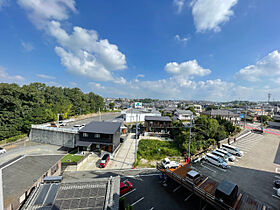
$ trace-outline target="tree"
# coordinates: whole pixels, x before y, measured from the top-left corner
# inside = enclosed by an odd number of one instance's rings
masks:
[[[110,104],[109,102],[109,107],[112,111],[113,110],[115,105],[112,101]]]

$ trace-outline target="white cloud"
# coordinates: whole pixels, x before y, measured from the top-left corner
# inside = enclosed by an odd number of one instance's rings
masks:
[[[182,10],[185,3],[185,0],[173,0],[173,4],[174,4],[176,8],[177,6],[177,13],[181,13]]]
[[[38,77],[45,79],[56,79],[56,77],[43,74],[37,74]]]
[[[144,78],[146,76],[143,74],[139,74],[135,77],[138,78]]]
[[[0,81],[2,82],[6,82],[8,83],[13,82],[18,83],[16,82],[21,82],[26,79],[23,78],[25,77],[23,77],[19,75],[12,76],[7,73],[5,69],[6,68],[4,68],[0,66]]]
[[[114,83],[119,84],[125,85],[127,82],[125,78],[123,77],[119,77],[121,78],[116,78],[114,81]]]
[[[232,7],[237,4],[238,0],[193,0],[191,3],[192,9],[192,13],[194,20],[194,22],[197,32],[203,32],[208,30],[212,30],[216,32],[220,31],[220,25],[228,21],[229,21],[230,17],[234,14]]]
[[[276,50],[275,50],[260,60],[254,65],[250,65],[243,68],[236,74],[236,78],[239,79],[254,82],[262,80],[265,78],[270,78],[273,80],[278,78],[280,74],[280,53]]]
[[[77,75],[81,75],[99,81],[109,81],[115,79],[112,71],[126,69],[126,57],[123,53],[119,51],[118,46],[110,43],[107,39],[100,39],[97,32],[94,30],[88,30],[77,26],[73,27],[72,33],[69,33],[61,27],[61,21],[68,19],[68,12],[70,11],[77,12],[74,0],[54,0],[50,1],[36,0],[18,0],[19,4],[28,12],[28,16],[37,27],[45,31],[46,33],[55,38],[59,46],[55,46],[55,51],[61,60],[61,64],[66,67],[68,71]]]
[[[46,23],[50,20],[58,20],[60,21],[65,20],[69,18],[68,11],[77,12],[76,8],[75,7],[75,1],[73,0],[47,0],[49,1],[43,0],[18,0],[18,4],[28,12],[28,16],[33,23],[40,29],[44,28]]]
[[[63,87],[63,85],[54,81],[53,81],[46,82],[46,85],[49,86],[62,87]]]
[[[167,72],[171,74],[176,76],[180,76],[186,78],[193,75],[194,76],[203,76],[207,75],[211,73],[211,70],[207,69],[205,69],[199,65],[198,64],[196,60],[188,60],[190,61],[183,62],[179,64],[176,62],[171,62],[166,64],[165,69]]]
[[[32,44],[28,42],[21,41],[21,44],[25,51],[29,52],[33,50],[34,50],[34,48]]]
[[[177,34],[177,35],[174,36],[174,39],[179,42],[181,42],[185,44],[187,43],[187,40],[188,42],[190,38],[186,37],[179,37],[181,36]]]
[[[95,90],[96,89],[104,89],[106,88],[99,83],[94,82],[90,82],[88,83],[91,88],[91,89]]]

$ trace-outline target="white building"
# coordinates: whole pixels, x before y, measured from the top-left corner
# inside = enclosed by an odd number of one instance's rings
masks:
[[[128,110],[124,110],[120,113],[123,115],[124,120],[126,123],[135,122],[144,122],[145,120],[145,116],[161,116],[161,113],[158,111],[154,109],[126,109]]]
[[[176,110],[175,113],[174,113],[176,117],[180,120],[191,120],[193,115],[193,112],[189,110]]]

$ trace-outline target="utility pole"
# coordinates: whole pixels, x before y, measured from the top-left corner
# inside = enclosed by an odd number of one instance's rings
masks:
[[[138,114],[136,114],[136,128],[135,143],[135,164],[137,160],[137,146],[138,132],[138,123],[137,125],[138,121],[137,117],[138,119]]]
[[[101,116],[100,107],[99,110],[99,119],[101,122]]]
[[[191,117],[190,125],[185,128],[189,128],[189,136],[188,151],[188,158],[190,158],[190,150],[191,136],[191,130],[194,125],[193,124],[193,114]]]
[[[245,102],[245,112],[244,125],[244,130],[246,127],[246,122],[247,108],[247,104]]]

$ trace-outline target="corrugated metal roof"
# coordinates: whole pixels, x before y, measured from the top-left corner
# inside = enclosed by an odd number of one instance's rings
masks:
[[[79,132],[96,133],[110,134],[114,134],[119,130],[120,130],[121,123],[117,122],[106,122],[94,121],[90,123],[86,125],[86,126],[79,130]]]

